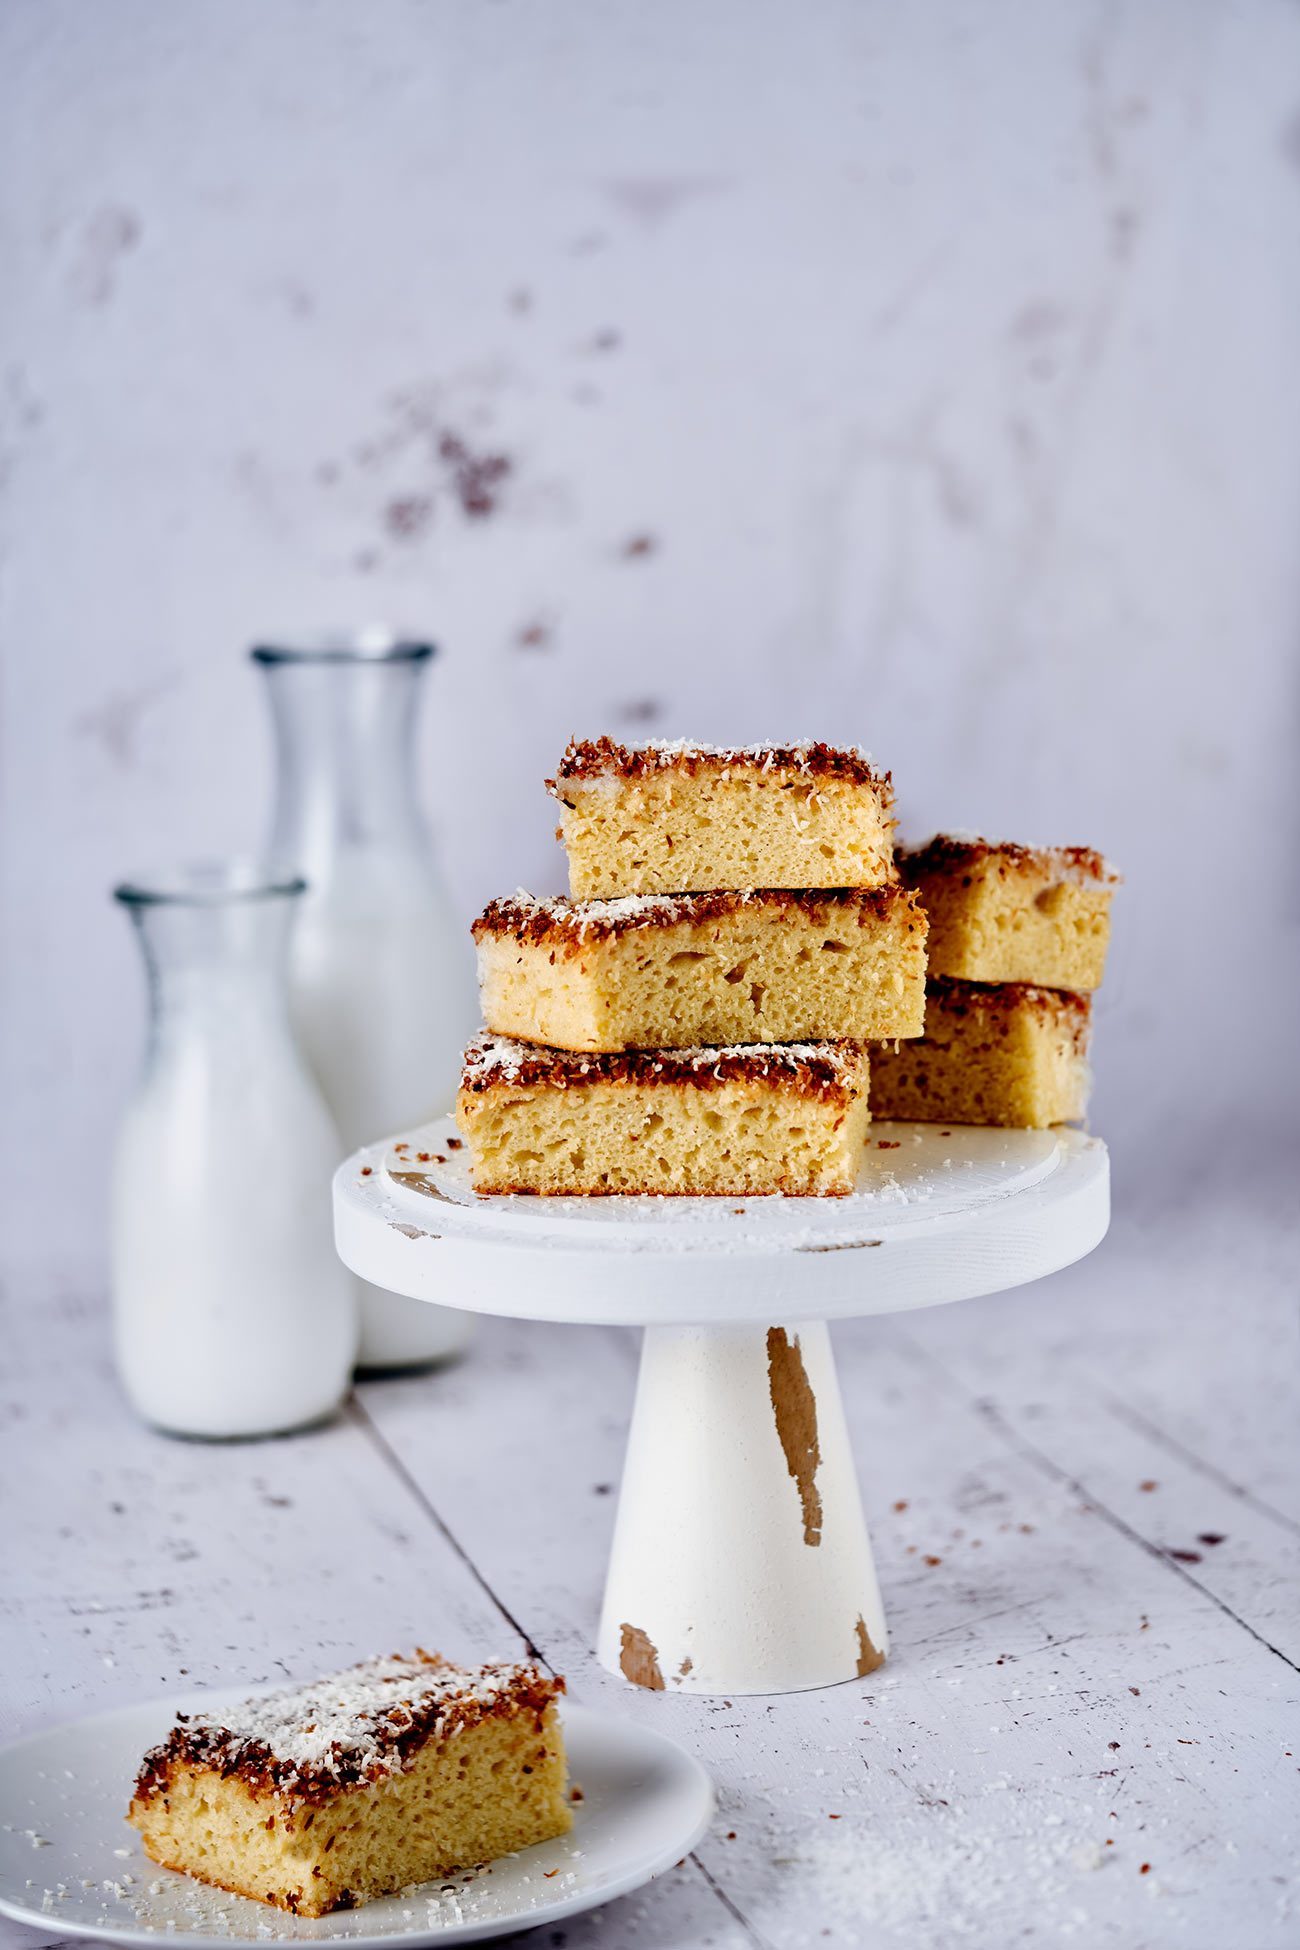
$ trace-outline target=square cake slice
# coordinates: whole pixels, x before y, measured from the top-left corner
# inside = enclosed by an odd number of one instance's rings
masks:
[[[869,1119],[867,1053],[860,1045],[839,1043],[666,1050],[587,1056],[485,1035],[469,1046],[457,1106],[458,1124],[470,1147],[475,1190],[481,1193],[715,1195],[843,1195],[853,1189]]]
[[[589,903],[519,897],[492,903],[474,925],[484,1021],[495,1033],[565,1049],[599,1052],[740,1044],[919,1036],[923,1024],[926,922],[917,900],[897,882],[878,888],[843,892],[763,891],[640,897]]]
[[[377,1658],[319,1682],[257,1698],[218,1714],[179,1715],[169,1737],[145,1756],[128,1816],[153,1861],[218,1886],[309,1917],[481,1864],[566,1831],[572,1823],[565,1794],[566,1763],[556,1701],[564,1685],[531,1665],[497,1664],[467,1669],[421,1651],[410,1657]]]
[[[1110,902],[1119,876],[1099,853],[1083,847],[1039,848],[941,834],[920,847],[899,849],[898,866],[904,881],[917,892],[930,921],[929,966],[931,974],[987,983],[1029,983],[1073,991],[1092,991],[1101,985],[1108,943]]]
[[[571,895],[580,899],[724,889],[869,887],[893,879],[891,781],[860,752],[817,744],[724,748],[676,742],[625,747],[607,739],[570,743],[549,789],[562,807],[558,834],[567,850]]]
[[[872,1050],[871,1103],[876,1118],[1040,1128],[1081,1118],[1086,1110],[1090,1081],[1087,1057],[1090,1015],[1090,997],[1026,985],[984,985],[937,978],[928,984],[924,1038]]]

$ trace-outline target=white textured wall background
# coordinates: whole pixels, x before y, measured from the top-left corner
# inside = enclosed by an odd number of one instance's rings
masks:
[[[263,707],[241,649],[266,632],[385,617],[443,641],[428,727],[428,797],[465,918],[492,891],[560,883],[541,780],[570,730],[739,738],[808,734],[866,742],[895,772],[905,820],[1103,844],[1129,873],[1099,1036],[1096,1123],[1116,1143],[1122,1199],[1160,1203],[1185,1157],[1212,1179],[1227,1156],[1290,1125],[1296,1003],[1294,654],[1300,617],[1300,12],[1275,0],[934,4],[468,0],[1,0],[3,558],[9,1251],[53,1279],[91,1276],[100,1255],[102,1156],[138,1053],[143,997],[132,944],[106,893],[120,873],[181,854],[255,845],[270,789]],[[436,449],[444,430],[512,463],[494,513],[467,518]],[[1233,928],[1259,929],[1244,973]]]

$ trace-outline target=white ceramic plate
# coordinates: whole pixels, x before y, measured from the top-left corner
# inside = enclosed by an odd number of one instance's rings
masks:
[[[149,1863],[123,1816],[144,1750],[163,1738],[177,1710],[213,1710],[248,1697],[247,1688],[124,1708],[28,1738],[0,1753],[0,1913],[61,1937],[85,1936],[127,1944],[209,1945],[214,1941],[345,1942],[355,1949],[472,1941],[561,1919],[628,1893],[682,1859],[706,1831],[714,1806],[712,1784],[701,1765],[664,1735],[563,1702],[561,1706],[572,1780],[582,1788],[570,1835],[498,1861],[485,1870],[319,1919],[304,1919],[197,1883]]]

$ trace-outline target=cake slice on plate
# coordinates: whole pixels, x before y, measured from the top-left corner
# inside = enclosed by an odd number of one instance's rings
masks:
[[[531,1665],[493,1664],[467,1669],[421,1651],[411,1657],[376,1658],[319,1682],[260,1697],[218,1714],[180,1715],[167,1739],[144,1757],[129,1814],[152,1860],[210,1883],[308,1917],[353,1907],[367,1899],[476,1865],[566,1832],[572,1822],[565,1796],[566,1762],[556,1703],[564,1685]]]
[[[626,747],[606,738],[570,743],[549,789],[562,807],[559,836],[568,854],[571,895],[579,899],[720,889],[865,887],[893,879],[891,782],[860,751],[819,744],[726,748],[679,742]]]
[[[468,1047],[456,1115],[471,1154],[474,1187],[480,1193],[600,1194],[633,1193],[742,1196],[766,1194],[846,1194],[853,1189],[869,1118],[867,1052],[858,1045],[841,1043],[662,1050],[592,1055],[543,1048],[487,1034]]]
[[[1040,1128],[1079,1119],[1085,1114],[1090,1083],[1087,1059],[1090,1016],[1089,996],[1022,984],[988,985],[937,978],[928,983],[924,1037],[872,1050],[871,1103],[875,1118]]]
[[[838,892],[774,890],[638,897],[581,903],[521,896],[493,902],[474,924],[484,1020],[491,1031],[558,1048],[596,1052],[760,1043],[919,1036],[923,1025],[926,921],[915,896],[895,882],[882,887]]]
[[[1119,876],[1101,854],[1084,847],[1041,848],[940,834],[920,847],[900,848],[897,858],[901,878],[917,893],[930,921],[928,956],[930,974],[988,983],[1029,983],[1073,991],[1092,991],[1101,985],[1109,937],[1109,907]]]

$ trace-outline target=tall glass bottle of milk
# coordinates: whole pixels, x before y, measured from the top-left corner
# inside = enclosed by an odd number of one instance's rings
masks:
[[[148,1422],[173,1433],[212,1438],[278,1433],[318,1421],[336,1408],[348,1389],[358,1332],[355,1288],[333,1248],[329,1187],[340,1144],[324,1101],[295,1044],[288,1016],[285,963],[290,924],[306,887],[300,879],[270,879],[255,870],[216,865],[117,888],[145,951],[151,998],[151,1025],[144,1069],[118,1135],[113,1184],[112,1259],[115,1352],[119,1374],[133,1406]]]
[[[271,856],[310,883],[290,957],[294,1027],[338,1124],[345,1152],[447,1112],[454,1098],[461,1050],[479,1020],[470,940],[451,910],[416,793],[413,730],[434,646],[375,633],[309,645],[256,647],[251,654],[267,679],[275,729],[278,781]],[[419,1365],[457,1352],[469,1337],[468,1315],[392,1294],[361,1281],[361,1367],[376,1369]]]

